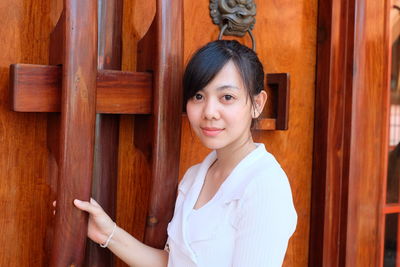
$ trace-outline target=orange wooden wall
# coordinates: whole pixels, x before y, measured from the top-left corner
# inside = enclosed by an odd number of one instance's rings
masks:
[[[1,245],[0,254],[0,266],[24,266],[28,264],[36,266],[44,266],[44,253],[46,246],[44,240],[46,225],[51,219],[51,204],[50,200],[51,190],[48,180],[46,136],[46,115],[35,113],[17,113],[9,111],[8,92],[8,68],[10,64],[19,62],[28,63],[47,64],[48,58],[49,35],[57,19],[57,13],[59,6],[53,1],[34,0],[28,1],[2,0],[0,4],[0,45],[1,49],[0,58],[0,211],[0,241]]]

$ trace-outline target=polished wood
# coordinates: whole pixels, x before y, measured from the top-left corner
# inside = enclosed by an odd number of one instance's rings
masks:
[[[145,243],[155,247],[162,248],[164,247],[167,237],[166,229],[169,222],[172,218],[176,195],[176,191],[178,182],[181,120],[182,106],[182,88],[181,83],[183,68],[183,26],[182,22],[183,16],[183,2],[180,0],[174,1],[173,5],[167,0],[158,0],[157,5],[155,21],[155,27],[156,55],[154,69],[154,88],[153,107],[154,111],[153,130],[152,167],[152,186],[148,214],[148,219],[145,232]]]
[[[16,62],[48,64],[48,57],[49,35],[56,22],[53,18],[55,12],[57,17],[56,1],[42,0],[36,0],[27,2],[15,0],[1,0],[0,5],[0,44],[1,48],[0,59],[0,196],[0,227],[1,231],[0,240],[2,245],[0,251],[0,266],[18,267],[23,266],[46,266],[46,246],[44,237],[52,216],[52,208],[50,198],[50,187],[48,183],[48,162],[46,144],[46,115],[38,113],[23,114],[9,111],[9,65]]]
[[[315,124],[314,141],[312,217],[311,221],[310,266],[379,266],[382,259],[379,254],[381,250],[382,226],[383,181],[386,171],[388,137],[389,77],[388,71],[389,63],[389,8],[388,1],[362,1],[352,0],[344,1],[334,0],[329,2],[321,1],[318,22],[319,27]]]
[[[310,259],[309,266],[339,266],[339,253],[340,235],[339,230],[345,220],[340,211],[341,207],[340,197],[342,193],[341,183],[338,177],[342,177],[343,168],[341,159],[335,155],[343,154],[343,140],[340,134],[344,131],[344,121],[343,99],[346,91],[340,89],[346,82],[347,77],[343,76],[346,65],[343,61],[347,52],[343,43],[346,39],[338,37],[343,35],[347,36],[346,29],[342,24],[346,23],[347,17],[342,23],[338,20],[333,20],[332,17],[340,17],[341,13],[346,13],[346,5],[331,0],[328,5],[320,5],[318,12],[318,51],[316,97],[315,107],[316,111],[315,117],[313,173],[313,183],[310,248]]]
[[[120,120],[119,155],[117,201],[117,223],[139,240],[143,241],[146,222],[151,183],[151,164],[142,152],[134,143],[136,126],[135,122],[138,115],[122,115]],[[156,0],[150,0],[145,1],[135,0],[124,0],[123,19],[123,37],[122,42],[123,46],[122,69],[130,72],[151,70],[151,68],[137,68],[137,57],[140,56],[137,45],[138,43],[148,31],[150,26],[154,19],[156,6]],[[128,266],[117,258],[115,266]],[[140,125],[136,127],[144,127]]]
[[[118,154],[119,132],[119,115],[109,114],[98,114],[96,117],[96,125],[93,179],[92,192],[92,197],[97,200],[107,214],[115,221],[116,217],[117,184],[118,172]],[[122,20],[123,0],[102,0],[98,2],[99,4],[99,23],[97,30],[99,34],[98,47],[98,70],[110,69],[121,70],[122,54]],[[110,250],[101,248],[98,244],[89,241],[86,249],[85,266],[106,267],[110,267],[114,266],[114,256]],[[100,86],[97,86],[97,98],[96,102],[97,106],[96,110],[99,111],[99,93]],[[107,103],[107,97],[100,102]],[[105,90],[110,91],[110,87],[106,89]],[[120,104],[121,102],[112,104]],[[99,85],[99,78],[97,82]]]
[[[61,66],[24,64],[12,64],[10,70],[10,85],[12,110],[22,112],[60,112],[61,108]],[[151,112],[152,94],[152,75],[149,73],[128,72],[109,70],[99,70],[97,76],[96,113],[121,114],[147,114]]]
[[[258,13],[253,33],[257,44],[257,52],[263,64],[265,73],[289,73],[291,79],[289,103],[289,119],[287,131],[254,131],[253,136],[255,141],[265,143],[267,150],[275,156],[287,174],[291,185],[295,206],[298,213],[298,222],[296,231],[289,243],[284,266],[307,266],[309,258],[308,253],[310,215],[313,137],[315,74],[316,52],[317,10],[318,4],[316,0],[284,1],[256,1]],[[218,38],[219,28],[213,24],[209,15],[209,1],[198,1],[184,0],[184,59],[186,63],[195,50],[207,43]],[[182,131],[180,173],[181,178],[189,167],[203,160],[209,150],[203,147],[190,127],[185,118],[182,124]],[[277,103],[273,102],[272,91],[265,85],[269,97],[263,118],[276,118],[274,112]],[[251,38],[247,35],[237,39],[251,48]],[[223,39],[236,39],[226,35]]]
[[[87,235],[87,213],[77,210],[72,203],[73,199],[90,200],[93,170],[93,160],[95,124],[96,96],[97,58],[97,1],[64,0],[65,27],[63,41],[64,45],[62,91],[61,106],[60,137],[60,159],[58,163],[57,209],[55,217],[55,221],[50,262],[49,266],[81,266],[83,262]]]
[[[10,67],[10,79],[9,77],[10,85],[11,109],[15,111],[28,112],[39,112],[60,111],[61,107],[61,77],[62,73],[61,66],[36,65],[30,64],[12,64]]]
[[[380,222],[382,218],[383,192],[386,188],[382,182],[387,174],[389,117],[390,81],[390,33],[389,12],[390,8],[389,1],[378,2],[370,0],[366,1],[356,1],[355,10],[354,66],[353,73],[353,79],[351,123],[349,174],[348,218],[346,238],[346,266],[357,266],[378,265],[384,259],[378,255],[384,250],[379,241],[383,238],[384,225]]]
[[[118,71],[105,70],[103,71],[99,71],[98,82],[98,86],[97,103],[96,107],[98,113],[134,114],[147,114],[151,113],[152,103],[153,99],[152,95],[153,81],[153,77],[150,73],[140,72],[142,73],[136,72],[137,73]]]

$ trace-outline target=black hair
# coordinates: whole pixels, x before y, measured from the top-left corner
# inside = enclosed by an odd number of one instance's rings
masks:
[[[256,53],[251,49],[241,44],[235,40],[217,40],[207,44],[198,50],[192,57],[188,63],[183,76],[184,102],[184,110],[187,103],[197,92],[205,87],[228,62],[232,60],[239,72],[250,97],[251,102],[253,105],[253,96],[258,95],[264,88],[264,72],[263,67]]]

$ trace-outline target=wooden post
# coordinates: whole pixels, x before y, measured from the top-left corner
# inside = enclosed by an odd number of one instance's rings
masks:
[[[389,49],[390,45],[389,32],[389,1],[359,0],[320,0],[318,24],[318,52],[315,115],[312,204],[309,266],[337,267],[342,266],[380,266],[382,245],[380,241],[382,234],[381,214],[383,182],[386,174],[387,150],[387,132],[389,81]]]
[[[152,184],[147,223],[145,234],[145,243],[154,247],[163,248],[167,237],[167,226],[172,217],[176,194],[179,172],[180,139],[182,106],[182,88],[181,84],[183,67],[183,0],[176,0],[172,2],[168,0],[157,0],[156,18],[149,31],[139,44],[138,63],[138,70],[145,70],[152,69],[154,73],[153,112],[152,116],[135,117],[135,145],[147,155],[152,167]],[[151,134],[149,139],[149,131]]]
[[[57,201],[57,208],[55,220],[55,229],[52,244],[50,266],[81,266],[84,258],[87,230],[87,214],[76,209],[73,204],[73,199],[89,200],[91,190],[93,170],[93,160],[96,100],[97,54],[97,0],[65,0],[64,4],[63,29],[65,35],[62,39],[64,50],[62,61],[63,65],[61,115],[58,172]]]

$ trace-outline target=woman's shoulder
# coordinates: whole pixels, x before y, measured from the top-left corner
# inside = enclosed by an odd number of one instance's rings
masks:
[[[247,195],[251,195],[258,192],[261,194],[266,196],[271,195],[280,195],[288,197],[288,194],[291,199],[291,191],[290,187],[289,180],[286,173],[280,164],[272,154],[267,152],[255,162],[252,167],[249,171],[248,177],[253,177],[249,182],[244,193]]]
[[[200,163],[190,167],[185,173],[178,186],[178,190],[184,193],[186,193],[193,184],[195,180],[197,174],[200,168],[201,164]]]
[[[231,199],[241,199],[247,195],[254,195],[256,192],[264,195],[269,192],[279,190],[277,191],[285,190],[290,192],[290,187],[286,173],[273,155],[261,147],[257,154],[252,157],[247,159],[248,162],[239,167],[235,172],[230,186],[231,190],[229,194]]]

